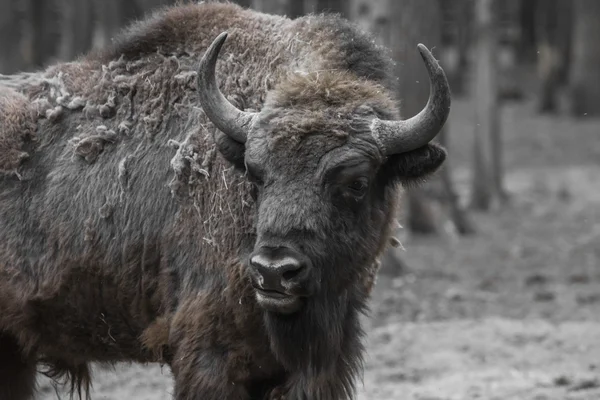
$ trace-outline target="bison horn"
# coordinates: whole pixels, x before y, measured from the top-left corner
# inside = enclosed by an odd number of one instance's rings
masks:
[[[448,117],[450,110],[451,98],[449,85],[445,73],[431,53],[424,45],[419,44],[418,48],[428,71],[430,82],[430,95],[426,106],[420,113],[410,119],[399,121],[390,121],[375,119],[371,126],[373,134],[380,142],[386,155],[404,153],[421,147],[429,143],[441,130]]]
[[[245,143],[248,131],[254,122],[256,114],[242,111],[230,103],[220,91],[216,82],[215,73],[216,62],[221,48],[227,37],[227,32],[223,32],[216,38],[206,51],[200,62],[197,81],[199,98],[202,107],[205,113],[212,123],[220,130],[234,140],[240,143]]]

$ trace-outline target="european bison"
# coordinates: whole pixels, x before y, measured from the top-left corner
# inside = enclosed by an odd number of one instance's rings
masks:
[[[371,38],[339,16],[313,15],[293,20],[243,9],[233,4],[209,3],[172,7],[128,28],[110,47],[36,73],[2,76],[0,105],[0,399],[23,400],[33,396],[36,368],[55,378],[66,377],[79,395],[90,387],[89,363],[127,361],[168,363],[175,377],[174,399],[346,399],[354,396],[356,377],[361,373],[363,348],[359,315],[366,310],[377,258],[386,246],[400,186],[419,181],[437,169],[445,158],[445,150],[431,142],[449,116],[450,96],[445,74],[425,46],[419,48],[432,82],[430,101],[418,116],[401,121],[393,95],[392,60]]]

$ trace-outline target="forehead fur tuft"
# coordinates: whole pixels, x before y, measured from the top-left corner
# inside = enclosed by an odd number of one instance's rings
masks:
[[[331,70],[329,71],[298,72],[291,73],[276,87],[267,100],[267,105],[282,107],[299,107],[309,110],[317,110],[326,107],[335,107],[351,113],[353,108],[370,102],[374,108],[393,109],[394,105],[388,94],[387,89],[380,85],[364,79],[358,78],[353,74],[346,71]]]
[[[331,71],[299,72],[291,73],[268,94],[262,114],[263,125],[274,139],[285,142],[285,145],[292,145],[299,142],[305,135],[318,134],[338,138],[344,138],[368,125],[367,121],[375,117],[386,119],[398,119],[396,104],[385,87],[370,81],[359,78],[349,72],[333,70]]]

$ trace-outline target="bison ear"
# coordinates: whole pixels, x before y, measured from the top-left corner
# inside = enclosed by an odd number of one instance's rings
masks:
[[[447,155],[446,150],[441,146],[435,143],[431,143],[417,149],[404,153],[391,155],[383,165],[381,171],[383,177],[389,182],[397,182],[403,185],[408,186],[421,183],[430,175],[439,169],[445,160]]]
[[[244,144],[238,142],[232,139],[221,131],[216,130],[214,134],[214,139],[216,143],[218,149],[225,159],[234,165],[234,167],[242,171],[245,171],[244,154],[245,156],[245,148]]]

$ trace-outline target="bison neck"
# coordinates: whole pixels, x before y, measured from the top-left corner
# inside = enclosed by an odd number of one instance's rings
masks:
[[[296,394],[295,398],[341,399],[350,397],[355,388],[355,379],[362,369],[363,355],[364,348],[362,344],[363,331],[360,325],[360,315],[366,308],[366,298],[357,291],[347,291],[343,294],[323,293],[308,300],[302,311],[293,315],[283,315],[266,312],[264,316],[266,329],[269,336],[272,350],[276,357],[291,374],[299,376],[294,387],[289,387],[290,393]]]

